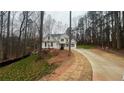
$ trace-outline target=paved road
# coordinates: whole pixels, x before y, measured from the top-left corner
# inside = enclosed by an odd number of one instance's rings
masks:
[[[122,76],[124,73],[124,57],[121,57],[117,55],[111,53],[105,52],[101,50],[98,50],[98,49],[94,51],[90,49],[76,49],[76,51],[77,51],[84,55],[90,62],[92,66],[93,72],[93,80],[115,80],[119,81],[117,80],[122,80]]]

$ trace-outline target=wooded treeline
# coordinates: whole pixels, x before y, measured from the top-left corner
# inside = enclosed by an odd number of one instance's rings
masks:
[[[8,11],[0,11],[0,60],[5,60],[7,59],[14,58],[26,55],[27,54],[33,50],[34,50],[35,46],[38,42],[42,40],[43,21],[43,17],[44,13],[42,10],[42,12],[24,11],[20,12]],[[40,39],[38,38],[39,36],[40,38]],[[41,46],[40,48],[42,48]]]
[[[79,44],[92,44],[100,46],[104,48],[106,47],[116,49],[120,49],[124,48],[124,11],[91,11],[87,12],[84,16],[79,19],[78,26],[76,29],[78,31],[77,35],[76,35],[78,39],[77,39]]]

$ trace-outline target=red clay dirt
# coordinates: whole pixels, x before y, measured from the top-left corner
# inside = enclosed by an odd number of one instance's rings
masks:
[[[51,64],[55,64],[59,66],[53,73],[42,78],[41,80],[55,80],[63,73],[72,65],[69,61],[69,60],[74,58],[74,56],[72,53],[71,56],[68,56],[68,51],[66,50],[57,50],[55,51],[59,54],[58,55],[50,59],[49,62]]]

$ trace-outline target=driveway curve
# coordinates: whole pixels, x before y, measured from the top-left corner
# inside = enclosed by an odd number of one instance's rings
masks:
[[[88,59],[91,64],[93,71],[93,80],[102,81],[121,81],[122,79],[122,77],[124,73],[124,57],[118,56],[118,55],[106,52],[99,49],[74,49],[83,55]]]

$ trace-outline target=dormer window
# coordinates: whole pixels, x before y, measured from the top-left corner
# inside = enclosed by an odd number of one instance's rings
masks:
[[[61,39],[61,41],[64,41],[64,39]]]

